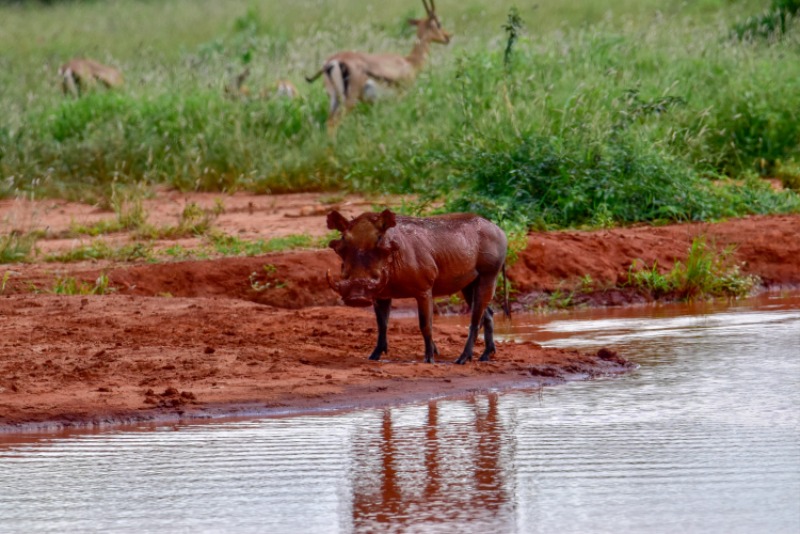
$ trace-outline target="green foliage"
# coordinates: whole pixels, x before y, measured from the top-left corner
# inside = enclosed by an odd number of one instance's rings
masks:
[[[713,245],[709,245],[705,237],[701,236],[693,240],[685,262],[677,261],[670,272],[662,273],[655,262],[651,268],[642,265],[639,260],[635,260],[629,268],[628,277],[628,284],[649,292],[655,297],[670,295],[686,300],[711,297],[746,297],[760,281],[757,276],[742,274],[739,265],[734,264],[732,258],[733,246],[718,252]]]
[[[143,206],[143,193],[137,188],[128,188],[112,184],[110,198],[108,199],[109,207],[115,212],[115,219],[109,220],[104,219],[90,225],[79,224],[75,223],[71,224],[70,231],[71,235],[82,235],[97,236],[110,233],[133,230],[141,234],[149,232],[150,226],[148,222],[148,215]]]
[[[793,160],[788,162],[777,162],[776,169],[775,177],[781,180],[783,187],[794,190],[796,192],[800,192],[800,164],[796,163]]]
[[[255,241],[243,240],[237,237],[224,234],[212,233],[208,237],[216,253],[226,256],[252,256],[281,251],[302,248],[308,248],[313,247],[315,242],[313,238],[307,235],[293,235],[282,237],[273,238],[268,240],[259,239]]]
[[[35,244],[39,236],[34,233],[22,233],[13,231],[5,235],[0,235],[0,263],[4,264],[9,263],[23,262],[28,260],[31,254],[34,250]]]
[[[642,265],[641,260],[634,260],[631,265],[628,272],[628,285],[643,289],[651,293],[656,297],[663,296],[673,290],[673,282],[671,277],[661,273],[658,268],[657,261],[649,269]]]
[[[733,34],[739,39],[753,39],[757,38],[768,39],[779,39],[784,36],[791,27],[792,19],[800,13],[800,0],[772,0],[770,8],[761,14],[747,18],[744,22],[739,23],[734,26]]]
[[[506,44],[503,55],[503,64],[507,69],[511,64],[512,55],[514,46],[520,34],[524,27],[524,23],[517,8],[512,6],[509,11],[507,21],[502,27],[507,36]]]
[[[158,233],[160,237],[168,237],[173,238],[185,236],[197,236],[204,235],[211,231],[212,225],[220,212],[218,205],[211,209],[204,209],[194,202],[188,202],[181,213],[178,225],[176,227],[163,230]]]
[[[501,222],[508,221],[528,226],[559,227],[578,225],[606,226],[637,221],[704,220],[742,213],[769,211],[772,199],[781,197],[761,189],[759,184],[748,182],[743,186],[729,187],[715,184],[694,174],[679,162],[659,154],[648,147],[626,140],[606,140],[605,144],[587,142],[569,146],[555,138],[529,138],[492,147],[492,151],[471,147],[453,155],[461,169],[459,174],[448,177],[444,184],[436,184],[432,192],[446,188],[451,191],[446,206],[448,210],[477,212]],[[800,206],[796,198],[786,196],[791,208]]]
[[[775,72],[776,77],[767,84],[757,78],[740,86],[741,94],[736,95],[729,93],[719,95],[718,107],[726,111],[692,125],[692,129],[707,129],[691,155],[701,161],[705,158],[716,170],[733,175],[752,170],[764,175],[771,175],[779,161],[797,156],[800,152],[800,108],[791,104],[800,90],[800,80],[793,74],[786,78],[779,72]]]
[[[317,239],[307,235],[294,235],[266,240],[250,240],[215,232],[211,232],[205,235],[207,243],[197,248],[188,248],[178,243],[163,249],[156,249],[151,242],[137,241],[116,247],[101,239],[97,239],[88,244],[75,247],[69,251],[45,256],[43,261],[63,263],[92,260],[107,260],[128,262],[135,261],[157,262],[167,259],[181,260],[196,259],[206,259],[216,256],[252,256],[301,248],[326,248],[329,238]],[[152,229],[161,237],[178,235],[175,227]]]
[[[103,273],[96,279],[94,283],[88,283],[77,279],[73,277],[58,277],[51,289],[52,293],[60,295],[102,295],[114,292],[116,289],[110,285],[108,277]]]
[[[139,242],[132,243],[116,248],[111,246],[105,241],[98,239],[87,245],[76,247],[66,252],[46,256],[43,261],[61,263],[91,260],[101,260],[105,259],[126,262],[140,260],[148,260],[153,258],[153,251],[151,246],[147,244]]]
[[[266,280],[260,281],[258,272],[252,272],[249,277],[249,282],[252,289],[257,292],[261,292],[270,289],[274,289],[286,287],[286,282],[280,280],[276,278],[277,269],[275,265],[271,264],[266,264],[262,267],[264,272],[263,276]]]
[[[351,0],[329,4],[301,3],[288,10],[271,0],[254,5],[246,1],[173,0],[157,3],[68,4],[19,12],[0,6],[0,49],[9,51],[0,70],[0,197],[27,191],[70,199],[105,200],[122,188],[163,184],[180,190],[277,192],[342,190],[422,194],[420,210],[448,197],[447,209],[476,209],[498,221],[511,233],[534,227],[589,225],[605,227],[640,220],[703,220],[743,214],[800,210],[796,192],[775,193],[742,176],[771,175],[800,154],[800,49],[792,32],[794,4],[786,1],[772,3],[787,13],[784,39],[744,44],[727,38],[726,28],[756,10],[758,3],[604,0],[580,4],[549,0],[511,10],[511,1],[439,6],[446,27],[458,36],[451,46],[431,48],[430,63],[410,88],[386,96],[373,106],[359,106],[345,117],[335,139],[324,132],[328,102],[321,83],[302,85],[298,81],[319,69],[321,59],[333,51],[347,48],[408,52],[413,37],[397,30],[411,10],[406,2],[387,0],[376,13]],[[60,59],[92,48],[111,27],[117,36],[97,58],[122,67],[128,85],[119,91],[96,90],[79,99],[63,99],[54,74]],[[303,95],[296,99],[225,99],[222,87],[245,63],[252,72],[248,80],[253,96],[281,77],[296,81]],[[132,199],[120,227],[135,228],[145,237],[152,233]],[[202,216],[182,228],[188,234],[209,233],[211,221]],[[348,25],[322,25],[334,14]],[[166,21],[181,19],[180,29]]]
[[[546,307],[551,310],[560,310],[567,309],[573,306],[573,300],[575,295],[575,291],[565,291],[559,287],[549,295]]]

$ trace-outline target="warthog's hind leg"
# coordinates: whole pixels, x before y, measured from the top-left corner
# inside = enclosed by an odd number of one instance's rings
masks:
[[[475,341],[482,325],[486,329],[486,348],[479,361],[487,361],[495,351],[493,336],[493,328],[492,313],[489,309],[488,305],[494,293],[496,278],[496,274],[492,276],[486,275],[479,276],[469,287],[463,288],[462,292],[470,305],[471,318],[468,338],[463,351],[455,363],[462,364],[472,360]]]
[[[434,356],[438,356],[439,352],[433,340],[432,335],[433,299],[431,293],[417,299],[418,304],[419,326],[422,333],[425,345],[425,363],[434,363]]]
[[[493,337],[493,317],[494,313],[491,307],[487,307],[484,313],[483,320],[484,335],[485,345],[485,349],[478,361],[489,361],[496,352],[496,348]]]

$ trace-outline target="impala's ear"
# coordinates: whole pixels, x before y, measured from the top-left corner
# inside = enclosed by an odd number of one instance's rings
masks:
[[[414,26],[419,26],[419,25],[422,21],[419,19],[408,19],[407,21],[409,25]]]
[[[327,215],[327,228],[332,229],[338,230],[343,233],[348,228],[348,223],[345,217],[341,215],[338,211],[334,210]]]

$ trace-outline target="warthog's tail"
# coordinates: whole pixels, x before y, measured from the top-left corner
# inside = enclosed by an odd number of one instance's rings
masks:
[[[506,273],[506,263],[504,262],[502,269],[503,278],[504,292],[503,310],[506,317],[511,318],[511,312],[510,308],[508,295],[509,295],[508,289],[508,285]]]

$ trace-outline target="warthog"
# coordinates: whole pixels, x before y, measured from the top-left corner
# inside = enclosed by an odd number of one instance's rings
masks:
[[[471,320],[467,342],[456,363],[463,364],[472,360],[474,344],[481,325],[484,329],[485,348],[479,361],[488,361],[496,351],[493,335],[493,310],[488,306],[493,297],[498,276],[505,266],[507,240],[503,231],[492,222],[473,214],[455,214],[426,218],[398,216],[388,209],[380,213],[365,213],[349,221],[336,210],[327,215],[327,227],[341,232],[342,238],[333,240],[328,244],[342,259],[342,279],[334,283],[328,270],[327,277],[329,285],[351,306],[373,306],[377,318],[378,339],[369,359],[377,360],[388,351],[387,328],[392,298],[415,298],[418,305],[419,323],[425,345],[425,362],[431,363],[438,350],[432,338],[433,298],[461,292],[471,310]]]

